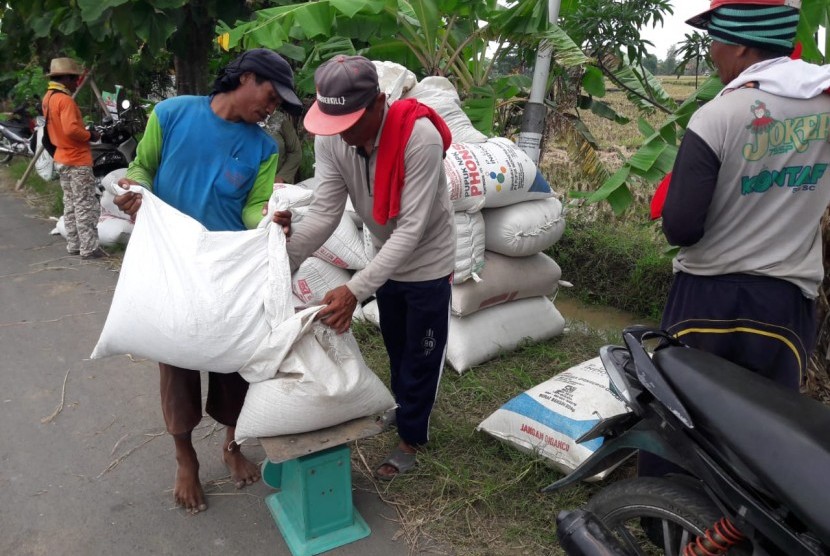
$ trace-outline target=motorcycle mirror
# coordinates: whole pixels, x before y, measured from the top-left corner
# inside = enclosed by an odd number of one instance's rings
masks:
[[[129,100],[126,99],[122,101],[121,105],[122,109],[126,110],[130,108],[131,104]]]

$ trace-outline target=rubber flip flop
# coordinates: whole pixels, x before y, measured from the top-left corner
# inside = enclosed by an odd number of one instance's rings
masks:
[[[375,471],[375,477],[381,480],[391,480],[398,476],[408,472],[414,468],[417,464],[415,453],[409,453],[402,450],[398,446],[392,452]],[[381,475],[378,470],[385,465],[393,466],[397,471],[393,476]]]

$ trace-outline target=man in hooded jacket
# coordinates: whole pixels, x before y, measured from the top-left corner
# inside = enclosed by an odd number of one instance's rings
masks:
[[[687,344],[714,353],[770,378],[784,388],[799,390],[816,337],[816,297],[824,274],[820,220],[830,200],[830,94],[830,68],[790,59],[799,18],[800,0],[713,0],[709,10],[687,22],[708,31],[712,39],[711,56],[725,89],[693,115],[678,152],[663,212],[663,230],[670,243],[682,247],[673,262],[675,276],[663,317],[663,328]]]

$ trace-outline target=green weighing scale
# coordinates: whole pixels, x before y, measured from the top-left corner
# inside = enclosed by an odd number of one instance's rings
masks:
[[[385,430],[390,419],[395,418],[393,412],[382,417],[365,417],[325,429],[299,434],[259,439],[268,457],[262,464],[262,481],[278,491],[266,497],[265,501],[293,556],[313,556],[366,537],[372,531],[353,505],[352,492],[350,448],[347,443],[372,436]]]

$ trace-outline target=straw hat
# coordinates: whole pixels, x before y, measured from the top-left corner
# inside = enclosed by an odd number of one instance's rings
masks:
[[[83,75],[83,70],[80,66],[74,59],[66,57],[56,58],[51,60],[50,65],[50,71],[47,75],[51,77],[63,75]]]

